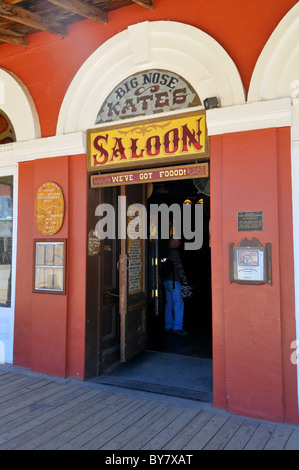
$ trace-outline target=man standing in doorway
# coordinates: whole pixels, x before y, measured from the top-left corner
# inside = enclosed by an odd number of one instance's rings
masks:
[[[171,238],[169,245],[169,252],[168,257],[173,265],[173,270],[164,280],[164,285],[166,293],[165,318],[165,330],[181,335],[188,335],[187,331],[183,329],[184,308],[184,304],[181,292],[181,285],[188,285],[186,276],[183,268],[179,251],[181,240],[179,239]]]

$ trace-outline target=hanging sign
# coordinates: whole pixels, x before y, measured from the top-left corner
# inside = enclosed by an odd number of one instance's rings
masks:
[[[46,235],[52,235],[57,233],[60,229],[62,225],[64,217],[64,199],[62,191],[58,184],[51,182],[46,182],[37,191],[35,199],[35,218],[37,226],[40,232]]]
[[[132,168],[150,166],[157,166],[161,164],[183,163],[205,158],[209,155],[209,150],[206,125],[206,116],[205,111],[199,111],[195,113],[188,113],[162,119],[155,119],[132,124],[112,126],[87,130],[87,171],[103,171],[122,168]]]
[[[143,245],[144,241],[139,237],[137,238],[131,237],[128,232],[127,245],[127,254],[130,261],[128,271],[128,291],[129,295],[136,294],[142,292],[143,282]],[[128,216],[127,219],[128,223],[128,227],[130,227],[129,222],[135,219],[135,215],[133,216]]]
[[[141,170],[98,175],[91,175],[91,188],[125,185],[143,183],[152,183],[162,181],[168,181],[182,179],[205,178],[209,176],[209,171],[208,162],[200,163],[199,164],[157,168]]]
[[[95,230],[90,230],[88,234],[88,255],[91,256],[95,256],[99,255],[100,247],[100,242],[99,238],[98,238]]]

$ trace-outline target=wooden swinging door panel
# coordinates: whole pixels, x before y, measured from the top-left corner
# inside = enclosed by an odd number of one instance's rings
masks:
[[[121,240],[121,250],[119,264],[120,308],[120,350],[121,362],[126,362],[147,348],[147,303],[146,280],[146,239],[139,237],[134,239],[130,237],[127,230],[127,237]],[[126,205],[122,205],[121,224],[125,223],[127,228],[135,217],[126,215],[128,207],[137,204],[142,204],[145,208],[146,198],[145,185],[138,184],[125,186],[121,187],[121,196],[125,196]]]
[[[120,246],[118,238],[107,238],[101,240],[100,249],[100,290],[101,294],[100,323],[100,336],[102,363],[102,371],[119,359],[119,340],[120,336],[119,301],[119,288],[118,261]],[[114,187],[102,188],[102,201],[108,204],[115,208],[115,221],[117,221],[117,208],[118,188]]]

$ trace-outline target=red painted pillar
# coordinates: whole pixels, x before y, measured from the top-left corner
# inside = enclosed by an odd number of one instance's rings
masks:
[[[85,276],[86,254],[86,203],[87,199],[86,156],[77,156],[38,160],[20,164],[19,175],[18,240],[17,256],[14,364],[27,367],[35,371],[58,376],[73,376],[84,379],[85,325]],[[51,237],[67,239],[67,278],[66,295],[60,295],[32,292],[33,268],[33,240],[49,238],[38,231],[35,221],[34,208],[35,195],[39,187],[49,180],[57,183],[63,191],[65,202],[65,212],[63,225],[59,232]]]
[[[214,404],[235,413],[278,421],[282,421],[291,416],[296,421],[298,413],[296,407],[296,370],[290,366],[288,341],[295,333],[294,313],[291,203],[290,188],[290,151],[289,130],[267,129],[219,136],[211,138],[211,222],[213,322]],[[273,285],[241,285],[229,282],[229,265],[228,248],[230,241],[237,245],[245,237],[250,238],[255,237],[264,245],[269,241],[272,245],[272,267]],[[239,211],[257,211],[263,211],[264,227],[262,232],[238,232],[237,215]],[[282,192],[287,211],[282,211],[280,205]],[[289,277],[282,276],[288,268]],[[286,380],[290,386],[286,387]]]

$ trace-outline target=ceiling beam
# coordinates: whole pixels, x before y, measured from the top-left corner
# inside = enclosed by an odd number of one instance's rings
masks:
[[[67,34],[66,26],[56,21],[41,17],[41,16],[19,7],[11,5],[0,0],[0,17],[3,17],[13,22],[20,23],[30,27],[34,29],[45,31],[65,37]]]
[[[90,4],[85,1],[81,0],[48,0],[53,4],[62,8],[70,11],[81,16],[85,17],[104,24],[108,24],[108,17],[107,13],[100,8],[96,6]]]
[[[148,9],[151,10],[154,8],[153,1],[154,0],[134,0],[132,1],[142,6],[143,7]]]
[[[0,28],[0,40],[1,42],[5,42],[26,47],[28,46],[28,42],[27,37],[19,33],[9,30],[4,29],[6,28]]]

